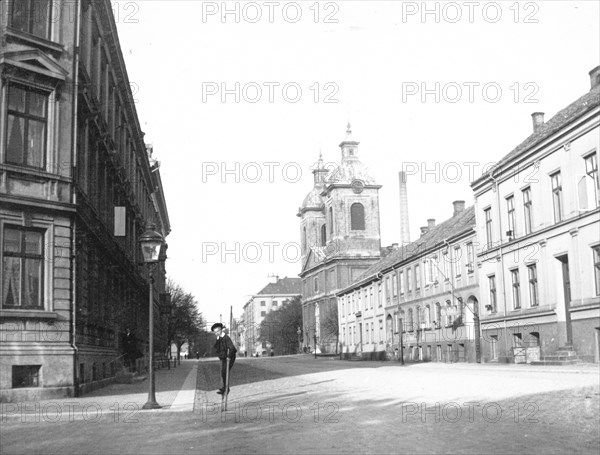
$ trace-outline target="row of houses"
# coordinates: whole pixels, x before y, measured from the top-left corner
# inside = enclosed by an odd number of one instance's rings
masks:
[[[110,382],[124,366],[124,358],[143,356],[148,351],[149,281],[154,285],[156,351],[167,350],[166,319],[159,314],[160,303],[165,301],[165,249],[161,253],[162,262],[151,279],[142,263],[142,252],[138,241],[149,221],[164,238],[171,230],[157,159],[143,137],[109,0],[81,0],[76,2],[7,2],[7,8],[1,8],[0,89],[0,253],[2,291],[0,297],[0,401],[30,400],[58,396],[72,396]]]
[[[305,342],[316,337],[322,350],[332,353],[339,349],[348,356],[375,358],[402,358],[415,361],[570,362],[579,359],[598,362],[600,350],[600,185],[598,175],[598,153],[600,137],[600,65],[590,72],[591,90],[545,122],[543,113],[533,113],[533,133],[495,165],[491,171],[471,183],[475,203],[467,208],[464,201],[454,201],[451,217],[439,224],[430,219],[418,239],[410,243],[404,227],[400,243],[381,249],[379,231],[378,187],[358,155],[358,143],[348,136],[342,144],[342,163],[329,173],[315,169],[315,184],[300,209],[303,258],[301,276]],[[406,176],[400,172],[401,226],[408,226]],[[325,331],[321,320],[337,313],[338,331]]]

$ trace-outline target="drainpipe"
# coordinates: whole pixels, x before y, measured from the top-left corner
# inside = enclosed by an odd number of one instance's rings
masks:
[[[78,81],[80,33],[81,0],[76,0],[76,8],[74,32],[72,77],[73,78],[72,109],[72,150],[71,159],[72,201],[76,204],[76,195],[73,187],[76,181],[77,155],[77,134],[78,96]],[[78,367],[78,349],[76,345],[76,249],[76,214],[71,223],[71,249],[70,266],[72,279],[71,288],[71,314],[70,343],[73,349],[73,372],[74,396],[79,396],[79,383],[80,381]]]
[[[498,181],[493,175],[495,169],[491,169],[488,175],[493,182],[496,194],[497,205],[498,209],[498,223],[500,234],[499,252],[500,256],[501,268],[502,285],[503,307],[504,326],[505,342],[505,349],[507,357],[509,352],[508,347],[507,319],[507,307],[505,273],[503,251],[502,232],[502,226],[500,202],[499,187]]]

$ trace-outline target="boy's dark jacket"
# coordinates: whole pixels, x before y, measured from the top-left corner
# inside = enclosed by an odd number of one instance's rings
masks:
[[[217,339],[214,346],[216,350],[219,359],[227,359],[227,349],[229,349],[230,357],[235,357],[237,350],[234,345],[232,341],[228,335],[224,335],[224,336]]]

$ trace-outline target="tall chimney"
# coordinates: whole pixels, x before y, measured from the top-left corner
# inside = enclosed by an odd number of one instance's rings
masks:
[[[591,90],[598,90],[600,87],[600,65],[593,69],[589,72],[591,85]]]
[[[535,112],[531,114],[533,122],[533,129],[534,133],[538,131],[538,130],[544,123],[544,113],[542,112]]]
[[[400,246],[410,243],[410,235],[409,222],[408,209],[407,186],[407,179],[406,172],[400,170],[399,175],[399,188],[400,210]]]
[[[453,207],[454,211],[453,216],[455,216],[461,213],[465,210],[465,201],[463,200],[458,200],[453,202]]]
[[[435,219],[431,218],[427,220],[428,224],[428,230],[431,230],[434,226],[435,228]]]

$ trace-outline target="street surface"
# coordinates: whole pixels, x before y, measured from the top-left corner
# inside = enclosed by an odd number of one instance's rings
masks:
[[[535,367],[524,365],[492,365],[427,363],[402,366],[394,362],[352,362],[303,356],[264,358],[238,358],[232,370],[228,412],[220,413],[221,399],[215,392],[220,385],[220,364],[215,360],[187,360],[175,369],[157,371],[157,400],[164,408],[152,411],[140,410],[146,398],[147,381],[137,384],[116,384],[83,397],[23,404],[2,403],[1,454],[48,454],[179,453],[474,453],[597,453],[600,449],[600,397],[598,364],[563,367]]]

